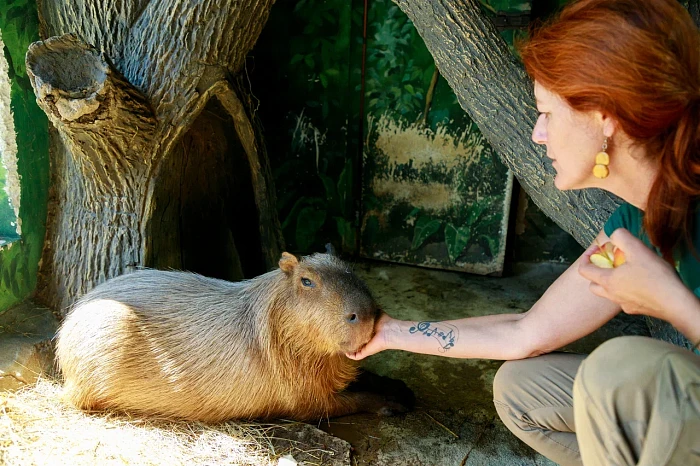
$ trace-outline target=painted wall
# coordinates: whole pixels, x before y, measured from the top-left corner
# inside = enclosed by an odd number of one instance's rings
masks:
[[[433,95],[427,119],[422,120],[435,63],[408,18],[389,0],[371,0],[367,13],[367,45],[363,75],[362,60],[364,2],[359,0],[279,0],[272,10],[269,22],[248,61],[248,72],[275,177],[280,218],[288,250],[304,254],[321,250],[329,240],[345,252],[374,257],[377,249],[398,251],[390,260],[425,263],[427,257],[441,257],[437,266],[490,273],[489,266],[503,252],[502,243],[509,220],[505,200],[509,197],[507,172],[479,131],[456,102],[454,94],[441,76],[432,88]],[[392,181],[403,190],[404,178],[420,178],[424,171],[415,160],[381,165],[387,152],[378,150],[380,128],[413,132],[415,142],[435,148],[447,158],[456,158],[454,152],[475,153],[477,171],[458,170],[466,176],[451,176],[448,169],[437,169],[427,175],[430,201],[443,185],[447,194],[458,192],[459,202],[445,202],[436,209],[449,214],[434,218],[420,214],[426,210],[415,203],[398,201],[396,189],[379,197],[373,188],[377,179]],[[512,239],[507,261],[571,260],[580,254],[580,246],[536,207],[526,196],[522,196],[519,228]],[[531,2],[523,0],[481,0],[486,12],[502,23],[527,22]],[[483,195],[478,183],[494,187],[486,196],[493,201],[471,227],[468,207]],[[510,45],[519,30],[505,26],[500,31]],[[395,137],[384,142],[394,151],[398,150]],[[539,14],[558,8],[554,3]],[[432,160],[429,168],[440,164]],[[463,212],[453,206],[464,205]],[[390,214],[374,215],[375,211]],[[438,132],[442,138],[435,143]]]
[[[25,68],[25,55],[30,43],[39,39],[37,10],[35,0],[15,0],[0,3],[0,29],[5,46],[4,53],[10,66],[9,75],[11,82],[11,109],[13,114],[18,150],[18,169],[21,187],[20,216],[22,238],[0,248],[0,312],[25,299],[35,290],[38,267],[44,241],[49,183],[48,122],[44,114],[38,107]]]
[[[329,241],[346,251],[353,251],[356,243],[355,219],[358,173],[359,119],[363,4],[357,0],[280,0],[273,7],[267,24],[248,61],[253,93],[259,104],[257,114],[265,131],[265,141],[272,166],[277,194],[279,216],[288,250],[303,253],[322,251],[325,243]]]
[[[17,239],[18,235],[16,225],[17,217],[6,190],[6,186],[11,183],[6,182],[8,173],[3,163],[0,163],[0,246],[1,246],[12,240]],[[11,128],[7,128],[7,134],[14,134],[14,124]],[[1,125],[2,133],[1,134],[5,134],[5,125]],[[0,118],[5,118],[4,112]],[[0,73],[3,73],[2,68],[0,68]],[[9,119],[13,120],[10,114]],[[13,153],[12,157],[16,157]],[[13,137],[13,143],[15,138]]]
[[[362,205],[360,254],[364,257],[436,268],[486,274],[502,272],[509,215],[512,175],[500,161],[493,149],[466,112],[461,108],[453,91],[436,70],[434,60],[409,18],[391,0],[371,1],[368,11],[364,120],[365,124],[362,172]],[[521,10],[506,13],[517,14],[530,7],[527,1],[517,5]]]

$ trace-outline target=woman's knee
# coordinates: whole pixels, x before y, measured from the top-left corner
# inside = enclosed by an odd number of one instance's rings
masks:
[[[532,446],[535,438],[541,439],[543,432],[548,432],[552,435],[560,435],[555,433],[573,433],[573,384],[576,371],[584,355],[565,353],[553,353],[533,358],[507,362],[502,365],[494,379],[494,403],[499,416],[505,425],[520,438]]]
[[[698,415],[683,410],[687,400],[692,399],[691,387],[697,387],[700,380],[700,358],[689,351],[666,342],[649,338],[628,336],[616,338],[605,343],[597,349],[581,364],[574,383],[574,407],[576,428],[584,458],[591,463],[596,454],[601,458],[611,455],[622,455],[626,458],[639,458],[644,451],[644,461],[640,460],[638,464],[691,464],[686,461],[668,461],[669,448],[676,448],[674,455],[686,455],[692,449],[688,446],[697,438],[695,433],[685,437],[683,432],[694,430],[684,427],[690,418]]]
[[[499,369],[494,377],[493,388],[493,401],[497,412],[502,421],[511,431],[515,432],[521,430],[521,426],[520,418],[523,410],[519,408],[520,389],[519,387],[523,382],[522,361],[506,361]]]
[[[576,376],[575,386],[584,385],[588,391],[608,392],[615,387],[634,384],[637,379],[649,377],[651,369],[659,364],[668,352],[678,348],[665,342],[646,337],[636,336],[621,336],[607,341],[594,350],[582,363]]]
[[[523,361],[506,361],[501,366],[496,373],[493,382],[493,392],[494,402],[498,402],[506,404],[506,400],[509,399],[508,393],[522,381],[522,372],[517,365]]]
[[[597,360],[604,360],[611,357],[615,358],[629,354],[634,354],[640,350],[646,348],[649,344],[653,345],[661,342],[648,337],[633,335],[615,337],[606,341],[597,347],[586,359],[586,361]]]
[[[552,389],[573,385],[573,380],[579,365],[585,356],[576,354],[564,353],[553,353],[532,358],[505,362],[496,373],[493,385],[494,403],[511,406],[515,404],[529,408],[537,407],[541,403],[549,402],[548,398],[552,397]]]

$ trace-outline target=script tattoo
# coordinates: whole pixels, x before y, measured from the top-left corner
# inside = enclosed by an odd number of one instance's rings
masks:
[[[453,325],[442,322],[438,322],[422,321],[409,328],[409,334],[420,333],[426,336],[435,338],[440,345],[439,352],[445,352],[454,347],[455,343],[458,339],[459,335],[458,329]]]

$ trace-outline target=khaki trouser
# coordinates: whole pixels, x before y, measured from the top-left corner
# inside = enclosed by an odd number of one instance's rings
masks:
[[[505,362],[494,379],[494,402],[499,415],[506,426],[524,442],[542,454],[564,466],[575,465],[598,466],[619,465],[662,466],[669,465],[684,466],[700,465],[700,356],[665,342],[644,337],[626,336],[607,341],[589,356],[566,353],[554,353],[530,359]]]

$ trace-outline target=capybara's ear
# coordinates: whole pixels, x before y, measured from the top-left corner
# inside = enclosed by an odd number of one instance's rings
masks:
[[[280,260],[279,261],[279,265],[280,269],[286,273],[291,273],[298,264],[297,258],[293,255],[287,252],[283,252]]]

